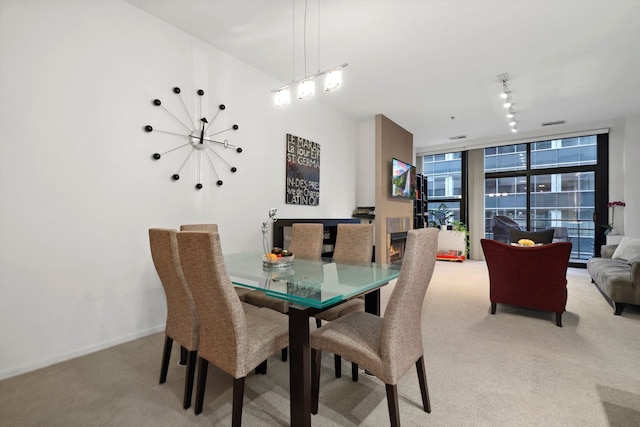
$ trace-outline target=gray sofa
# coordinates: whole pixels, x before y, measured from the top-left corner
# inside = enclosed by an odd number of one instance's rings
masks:
[[[613,306],[615,315],[620,315],[624,309],[626,303],[631,304],[640,305],[640,261],[635,259],[629,260],[621,259],[612,257],[618,245],[603,245],[601,248],[601,257],[595,257],[588,260],[587,265],[587,270],[591,276],[592,280]]]

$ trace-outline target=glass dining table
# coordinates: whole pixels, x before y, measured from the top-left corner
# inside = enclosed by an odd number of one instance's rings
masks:
[[[311,426],[310,398],[311,394],[310,377],[311,377],[309,335],[309,318],[319,312],[356,296],[364,294],[365,302],[365,311],[380,315],[380,288],[399,276],[400,271],[399,266],[372,263],[358,264],[337,263],[330,259],[314,260],[295,259],[290,267],[282,268],[264,267],[260,253],[237,253],[224,256],[226,268],[233,284],[242,287],[264,290],[266,295],[290,302],[289,320],[290,413],[292,426]]]

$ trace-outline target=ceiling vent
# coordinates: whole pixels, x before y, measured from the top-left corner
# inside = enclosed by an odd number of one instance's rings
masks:
[[[449,140],[453,141],[456,140],[465,139],[466,137],[466,135],[459,135],[461,136],[457,136],[449,137]]]
[[[558,121],[554,121],[542,123],[541,126],[545,127],[547,126],[551,126],[563,124],[566,122],[564,120],[560,120]]]

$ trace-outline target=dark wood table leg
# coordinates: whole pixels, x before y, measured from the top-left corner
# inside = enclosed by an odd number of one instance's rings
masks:
[[[290,414],[292,426],[311,427],[311,377],[309,334],[309,318],[313,311],[291,306],[289,310],[289,355],[290,377]]]
[[[380,314],[381,299],[380,296],[380,289],[378,288],[364,295],[365,301],[365,312],[375,314],[379,316]]]
[[[380,290],[379,288],[375,290],[366,294],[365,295],[365,312],[375,314],[379,316],[380,314],[381,299],[380,294]],[[367,375],[371,376],[373,375],[369,372],[365,370],[362,372]]]

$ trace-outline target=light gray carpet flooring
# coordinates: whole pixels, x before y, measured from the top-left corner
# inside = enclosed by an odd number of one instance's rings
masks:
[[[640,307],[628,305],[622,316],[616,316],[583,269],[568,269],[568,302],[562,328],[555,326],[555,314],[499,305],[495,315],[489,314],[488,277],[485,262],[467,261],[463,263],[439,262],[426,295],[422,321],[427,376],[432,408],[432,414],[423,413],[415,369],[410,370],[399,383],[400,415],[403,426],[640,426]],[[150,336],[22,375],[0,381],[0,426],[168,426],[231,425],[232,378],[210,366],[203,414],[195,416],[192,409],[181,409],[185,367],[178,365],[178,346],[174,346],[167,384],[158,384],[164,334]],[[343,361],[343,378],[334,378],[332,355],[323,354],[319,414],[312,417],[313,426],[384,426],[389,424],[385,388],[379,380],[361,375],[358,383],[350,381],[350,363]],[[289,366],[277,357],[270,358],[267,375],[250,375],[246,380],[243,416],[244,426],[289,426]],[[392,288],[392,284],[383,289],[383,306]]]

